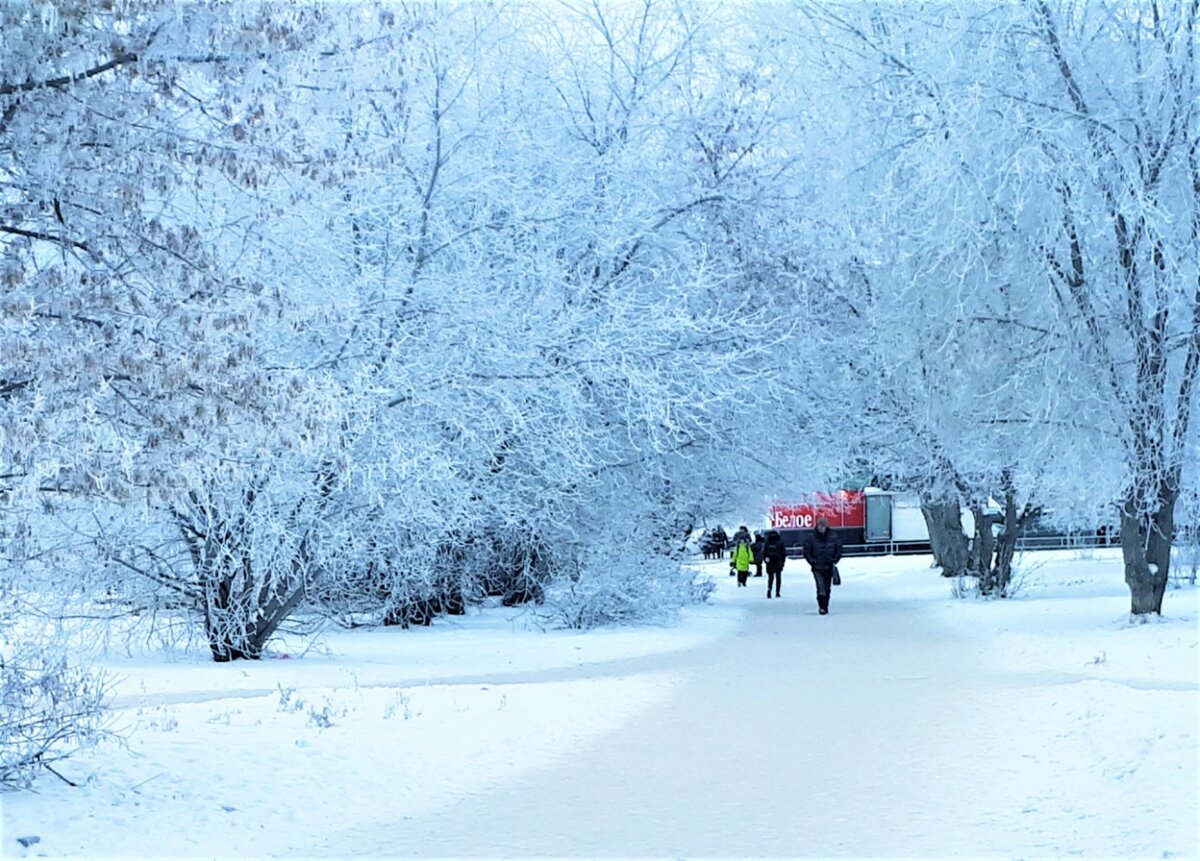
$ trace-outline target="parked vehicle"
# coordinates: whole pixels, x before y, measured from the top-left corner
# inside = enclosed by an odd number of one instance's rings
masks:
[[[768,519],[770,527],[780,532],[790,556],[796,557],[819,517],[826,517],[832,530],[841,537],[846,555],[874,555],[923,553],[931,551],[928,529],[916,494],[868,488],[859,491],[841,490],[830,493],[813,493],[803,502],[778,502],[770,507]],[[1116,541],[1114,528],[1104,526],[1068,529],[1053,524],[1049,517],[1043,516],[1027,526],[1017,546],[1021,549],[1049,549],[1060,547],[1103,546]],[[974,535],[974,518],[965,507],[962,512],[962,529],[967,536]],[[992,528],[998,532],[1004,528],[1001,518]],[[988,512],[1000,515],[997,506]]]

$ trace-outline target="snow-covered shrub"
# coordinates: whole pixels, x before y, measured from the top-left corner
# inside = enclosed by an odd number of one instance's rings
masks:
[[[327,546],[326,502],[336,480],[334,465],[323,463],[314,472],[315,478],[299,469],[288,471],[278,468],[252,473],[207,473],[173,509],[191,561],[188,583],[200,596],[204,629],[214,660],[259,659],[272,635],[305,599],[307,587],[320,570],[319,548]]]
[[[981,597],[977,576],[961,574],[952,580],[951,589],[951,596],[956,599],[965,599]]]
[[[1027,571],[1014,566],[1010,577],[1004,589],[999,596],[1002,598],[1011,598],[1015,597],[1024,591],[1027,581],[1026,575]]]
[[[951,586],[951,596],[956,599],[996,598],[1003,599],[1016,597],[1025,588],[1025,575],[1023,571],[1014,566],[1011,570],[1010,577],[1002,587],[997,587],[987,592],[981,582],[981,578],[976,575],[961,575],[953,579]]]
[[[501,597],[503,606],[514,606],[526,603],[541,603],[544,599],[544,586],[552,570],[561,562],[555,553],[540,540],[534,531],[516,529],[500,529],[483,541],[462,559],[463,576],[470,579],[481,596]]]
[[[30,552],[41,547],[11,539],[23,531],[11,528],[12,519],[0,531],[0,787],[24,788],[32,784],[39,771],[93,743],[102,735],[106,692],[104,676],[88,671],[70,647],[79,642],[95,643],[96,628],[90,620],[94,610],[102,619],[105,610],[83,602],[78,587],[71,580],[71,553],[63,547],[35,556]]]
[[[427,569],[419,569],[407,577],[394,579],[392,587],[385,596],[383,624],[407,627],[414,625],[431,625],[434,618],[444,615],[464,615],[466,608],[466,600],[459,576],[452,570],[434,567]]]
[[[625,560],[611,556],[608,560],[593,560],[577,577],[556,580],[547,591],[545,618],[552,623],[573,629],[588,629],[606,625],[664,621],[683,607],[707,600],[715,585],[710,578],[698,579],[694,570],[669,559]]]
[[[385,708],[383,715],[385,720],[391,719],[395,714],[400,713],[404,720],[410,720],[414,715],[412,710],[410,697],[401,690],[396,692],[395,697],[388,704]]]
[[[53,641],[28,641],[18,644],[6,635],[0,638],[0,785],[21,788],[30,786],[38,771],[96,742],[103,733],[105,686],[103,677],[68,662],[64,648]]]
[[[346,530],[335,552],[324,551],[323,572],[308,589],[308,599],[319,613],[346,627],[378,625],[425,625],[442,615],[459,615],[490,597],[498,597],[506,607],[543,601],[544,585],[561,565],[559,554],[539,538],[535,530],[497,524],[447,528],[434,523],[414,524],[410,527],[386,520],[382,512],[358,524],[357,532]]]
[[[464,611],[466,602],[461,578],[444,553],[439,553],[439,540],[424,538],[417,530],[386,523],[376,513],[360,522],[357,531],[343,529],[337,537],[321,550],[321,574],[307,587],[307,599],[316,612],[345,627],[427,624],[436,616],[445,612],[458,614]]]
[[[1190,463],[1190,481],[1185,486],[1189,489],[1182,494],[1176,510],[1176,535],[1172,550],[1170,566],[1170,576],[1171,584],[1175,589],[1187,585],[1194,586],[1200,573],[1200,486],[1198,486],[1195,463]]]
[[[1170,571],[1172,584],[1175,588],[1180,588],[1185,585],[1195,585],[1197,581],[1197,576],[1200,571],[1200,533],[1192,532],[1179,539],[1172,549],[1172,558]]]

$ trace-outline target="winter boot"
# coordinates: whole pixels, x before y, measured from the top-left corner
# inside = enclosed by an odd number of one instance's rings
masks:
[[[824,615],[828,614],[829,596],[827,595],[818,595],[819,614]]]

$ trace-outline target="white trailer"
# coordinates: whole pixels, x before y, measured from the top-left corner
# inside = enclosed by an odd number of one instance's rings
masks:
[[[866,510],[864,544],[929,545],[928,529],[917,494],[886,491],[874,488],[865,488]],[[974,535],[974,518],[965,507],[962,511],[962,528],[965,535]]]

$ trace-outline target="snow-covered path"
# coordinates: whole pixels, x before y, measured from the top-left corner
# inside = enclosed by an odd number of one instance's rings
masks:
[[[711,603],[683,610],[677,624],[586,631],[543,630],[535,608],[485,609],[423,629],[337,631],[277,644],[273,659],[241,665],[213,665],[205,651],[102,656],[114,683],[114,729],[122,735],[57,764],[73,787],[46,774],[33,791],[0,796],[0,856],[9,857],[149,858],[630,857],[1200,857],[1197,737],[1200,699],[1200,592],[1188,587],[1169,592],[1162,617],[1131,624],[1118,551],[1061,552],[1022,557],[1023,591],[1013,601],[955,600],[924,557],[849,559],[829,617],[817,616],[810,577],[799,563],[788,566],[783,601],[766,600],[763,579],[739,590],[716,562],[697,566],[719,580]]]
[[[1144,727],[1152,741],[1131,738],[1128,750],[1112,746],[1112,727],[1101,727],[1109,708],[1128,718],[1128,688],[1092,679],[1026,676],[1003,669],[980,650],[984,642],[941,627],[912,595],[894,593],[887,578],[864,578],[835,590],[832,615],[816,615],[810,578],[793,562],[783,601],[766,600],[764,580],[752,579],[748,590],[721,582],[722,600],[745,608],[747,622],[737,634],[699,649],[644,659],[644,670],[669,677],[672,693],[622,727],[544,767],[459,800],[432,815],[407,817],[335,836],[329,845],[310,848],[319,856],[343,846],[365,856],[842,856],[1117,855],[1189,856],[1196,841],[1179,843],[1195,823],[1191,799],[1176,788],[1195,785],[1196,762],[1180,761],[1168,787],[1161,768],[1145,783],[1138,770],[1154,753],[1153,735],[1173,728]],[[1182,728],[1195,723],[1195,690],[1143,693],[1178,698]],[[629,674],[639,668],[624,663],[611,671]]]

